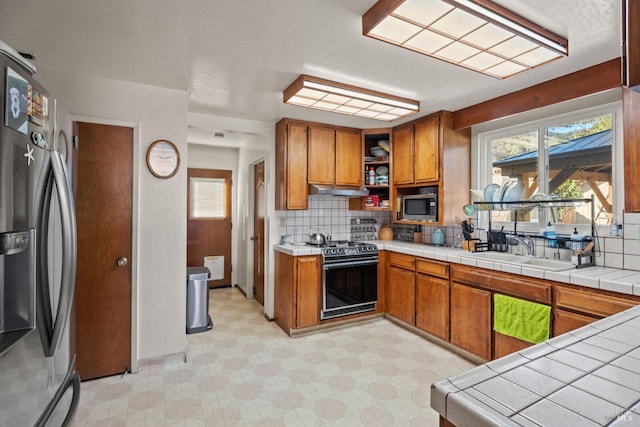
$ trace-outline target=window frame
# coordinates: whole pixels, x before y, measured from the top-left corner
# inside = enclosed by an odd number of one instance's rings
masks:
[[[476,157],[475,172],[473,176],[473,188],[482,189],[491,182],[492,168],[491,142],[495,139],[503,138],[535,131],[538,131],[538,153],[544,153],[545,162],[538,162],[538,176],[545,176],[544,184],[539,191],[545,191],[548,185],[548,159],[546,143],[546,130],[555,126],[559,126],[608,114],[612,114],[612,173],[613,203],[612,214],[614,223],[621,223],[624,205],[624,177],[622,111],[622,103],[620,99],[616,101],[556,114],[550,114],[544,117],[528,121],[526,116],[512,124],[501,126],[499,120],[491,129],[475,132],[476,150]],[[538,233],[543,224],[535,223],[518,223],[519,231],[534,233]],[[488,227],[489,217],[489,212],[478,212],[479,227]],[[554,224],[560,233],[571,233],[573,225]],[[497,222],[493,221],[492,228],[499,228],[504,225],[506,230],[513,222]],[[608,226],[602,225],[597,225],[597,234],[602,235],[608,234]]]
[[[224,220],[228,218],[230,214],[229,209],[229,202],[227,199],[228,188],[227,187],[228,184],[226,178],[216,177],[188,177],[189,196],[188,205],[188,218],[191,220]],[[223,208],[222,206],[223,216],[197,216],[193,211],[193,204],[197,195],[193,193],[193,182],[199,182],[214,182],[218,184],[222,184],[222,190],[221,192],[223,197],[222,202]]]

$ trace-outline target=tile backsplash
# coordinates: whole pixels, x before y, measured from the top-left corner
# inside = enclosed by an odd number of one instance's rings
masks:
[[[333,240],[376,240],[381,225],[391,224],[391,211],[367,211],[349,210],[349,199],[344,197],[331,197],[309,196],[309,210],[291,211],[277,211],[278,219],[278,233],[280,237],[290,235],[293,242],[300,243],[308,241],[308,232],[320,232],[326,235],[330,235]],[[600,235],[597,239],[595,265],[640,271],[640,214],[624,214],[623,236]],[[445,233],[445,246],[461,247],[462,239],[460,225],[446,226],[423,226],[415,229],[422,232],[422,242],[430,245],[434,229],[439,228]],[[569,261],[572,254],[570,250],[557,250],[546,247],[544,239],[536,239],[536,255],[554,259],[554,253],[560,253],[560,259]],[[410,241],[414,230],[408,230],[401,226],[394,225],[394,239]],[[479,238],[486,241],[486,233],[478,229]],[[363,220],[356,224],[358,218],[368,220]],[[522,248],[510,248],[517,251]],[[372,225],[369,221],[376,221]]]
[[[281,238],[286,235],[291,236],[293,242],[299,243],[308,241],[308,232],[318,232],[331,236],[332,240],[376,240],[379,228],[383,225],[391,223],[391,211],[369,211],[349,210],[349,199],[345,197],[335,197],[309,196],[309,210],[283,211],[277,211],[278,219],[278,234]],[[355,224],[355,218],[367,218],[360,224]],[[373,219],[376,223],[369,223]]]

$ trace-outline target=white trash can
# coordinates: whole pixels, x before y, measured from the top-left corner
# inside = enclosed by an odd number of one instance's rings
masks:
[[[213,326],[212,320],[208,312],[209,307],[208,292],[209,290],[207,281],[210,276],[210,270],[206,267],[189,267],[187,270],[187,290],[186,331],[187,334],[203,332],[212,328]]]

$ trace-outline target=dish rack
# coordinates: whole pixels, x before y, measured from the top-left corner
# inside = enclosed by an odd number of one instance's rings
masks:
[[[493,202],[477,201],[477,196],[473,194],[474,201],[473,205],[476,211],[514,211],[514,234],[517,233],[518,217],[527,214],[535,208],[541,209],[550,208],[573,208],[590,205],[591,217],[591,233],[589,237],[573,242],[570,237],[558,235],[555,239],[544,238],[548,241],[555,241],[554,248],[574,251],[572,261],[576,268],[581,268],[595,265],[595,244],[597,240],[597,233],[595,225],[594,197],[579,199],[554,199],[507,201]],[[497,233],[506,234],[492,230],[492,224],[491,215],[489,215],[487,236],[488,242],[477,242],[474,251],[508,251],[508,246],[505,239],[504,245],[496,243]]]

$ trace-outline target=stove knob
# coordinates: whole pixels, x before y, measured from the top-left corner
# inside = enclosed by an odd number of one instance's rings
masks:
[[[332,255],[335,255],[337,253],[336,249],[331,249],[329,250]]]

